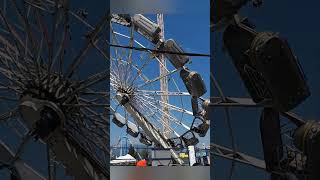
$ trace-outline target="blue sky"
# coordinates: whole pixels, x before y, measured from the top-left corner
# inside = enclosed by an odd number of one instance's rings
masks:
[[[174,38],[183,48],[187,52],[192,52],[209,54],[210,50],[209,43],[209,1],[205,0],[195,5],[194,1],[185,1],[176,8],[180,10],[180,13],[174,14],[169,14],[165,15],[165,33],[166,38]],[[46,157],[46,149],[44,145],[40,143],[32,141],[28,146],[24,154],[23,159],[27,161],[30,165],[43,174],[46,174],[47,170]],[[84,8],[89,11],[88,20],[93,26],[100,19],[107,9],[107,1],[99,1],[99,3],[93,3],[90,1],[85,1],[83,0],[79,1],[73,0],[71,3],[71,9],[75,12],[80,8]],[[84,27],[81,23],[72,19],[71,29],[73,46],[67,51],[73,53],[77,53],[84,43],[84,32],[86,32],[90,29]],[[198,71],[202,76],[205,82],[207,82],[207,94],[203,97],[208,98],[210,89],[208,84],[209,80],[209,58],[192,57],[192,63],[189,67],[193,70]],[[103,58],[92,51],[84,63],[84,75],[95,70],[95,68],[103,68],[100,63],[104,63]],[[3,127],[1,125],[0,129],[2,140],[8,143],[12,143],[11,146],[17,147],[18,139],[13,134]],[[0,172],[0,179],[8,179],[8,174],[6,170]],[[208,144],[209,140],[209,136],[208,136],[202,140]],[[183,87],[185,85],[179,84]],[[119,129],[116,130],[120,133]]]
[[[32,140],[27,146],[21,158],[24,160],[32,167],[40,173],[47,176],[46,146],[42,143],[36,140]],[[70,3],[70,10],[76,13],[79,8],[84,8],[89,12],[87,20],[90,24],[95,25],[107,11],[108,7],[107,1],[100,1],[100,3],[94,3],[87,1],[83,0],[79,1],[72,0]],[[72,35],[72,39],[68,47],[67,52],[66,62],[71,62],[70,59],[74,58],[75,54],[79,52],[79,49],[83,47],[85,40],[84,35],[89,29],[84,26],[78,21],[73,18],[70,18],[70,30]],[[106,69],[107,67],[107,63],[105,63],[105,59],[95,50],[91,50],[86,57],[84,62],[81,66],[81,73],[75,73],[79,75],[87,77],[89,73],[90,74],[96,73]],[[21,140],[12,130],[8,130],[8,128],[3,121],[0,126],[0,130],[1,140],[7,144],[12,150],[16,151],[19,144]],[[1,100],[0,105],[1,113],[5,112],[9,106],[13,107],[14,103],[9,104],[5,101]],[[9,179],[9,175],[8,170],[4,168],[0,172],[0,179],[5,180]],[[52,22],[50,18],[47,14],[46,16],[44,16],[45,22],[49,28]],[[57,173],[59,178],[64,175],[64,170],[60,167]],[[17,16],[8,16],[14,23]],[[13,14],[12,8],[7,10],[7,13]],[[3,84],[3,77],[1,74],[0,80]],[[15,121],[10,121],[9,124],[14,125]],[[3,1],[1,1],[0,8],[3,8]],[[40,38],[40,36],[37,31],[35,34]],[[69,175],[68,177],[62,179],[71,179]],[[17,1],[19,5],[23,1]],[[1,29],[4,24],[1,23]]]
[[[200,4],[199,2],[195,8],[193,3],[185,3],[181,4],[180,11],[176,13],[166,14],[164,15],[165,35],[166,39],[172,38],[183,48],[185,52],[190,52],[208,54],[210,53],[209,24],[209,1],[202,1]],[[207,86],[207,93],[202,97],[208,98],[210,90],[209,87],[209,74],[210,70],[209,63],[209,58],[197,57],[191,57],[192,64],[187,65],[189,68],[200,73]],[[111,122],[110,128],[111,134],[111,145],[115,144],[120,136],[125,134],[125,128],[120,129]],[[157,63],[155,63],[144,69],[147,76],[154,77],[158,76],[159,69]],[[178,86],[182,91],[186,91],[185,87],[182,81],[179,77],[179,73],[177,73],[172,76],[176,81]],[[190,98],[188,97],[183,100],[184,103],[187,110],[191,111]],[[144,45],[148,45],[148,42],[143,38],[137,35],[136,37],[139,41],[144,43]],[[170,101],[171,104],[179,106],[180,104],[177,99],[172,98]],[[209,143],[209,135],[199,141],[202,145],[202,141],[207,144]],[[175,90],[173,83],[169,82],[169,89]],[[173,68],[169,61],[167,63],[168,69],[173,69]],[[118,30],[121,32],[126,33],[127,31],[118,27]],[[154,20],[155,20],[155,15],[146,15]],[[134,56],[138,58],[139,54],[137,54]],[[156,83],[156,88],[160,90],[158,86]],[[186,10],[182,14],[181,10]],[[111,56],[112,54],[112,48],[111,50]],[[115,25],[115,29],[117,28]]]
[[[244,8],[242,11],[256,25],[258,30],[280,32],[281,36],[288,38],[289,43],[294,52],[298,57],[307,77],[312,95],[302,104],[293,110],[307,119],[320,119],[320,112],[317,105],[320,100],[320,83],[318,82],[320,62],[319,46],[320,36],[320,25],[317,24],[319,15],[319,2],[305,3],[297,1],[282,0],[284,1],[266,1],[261,9]],[[186,1],[186,3],[179,4],[180,14],[165,14],[165,38],[174,38],[183,48],[186,52],[209,53],[209,0],[203,0],[196,3],[191,1]],[[259,136],[259,122],[260,110],[250,109],[233,109],[231,118],[235,132],[237,146],[238,150],[263,159],[260,137]],[[219,51],[214,64],[214,72],[222,87],[226,95],[231,96],[248,96],[244,86],[228,56]],[[231,147],[226,127],[222,110],[216,108],[215,112],[214,126],[212,140],[216,143]],[[268,180],[267,174],[254,168],[242,165],[237,165],[233,180],[248,179]],[[209,93],[209,59],[203,58],[193,57],[190,69],[200,72],[207,85]],[[43,172],[47,170],[39,158],[45,157],[45,151],[44,147],[33,142],[26,155],[31,155],[36,148],[39,156],[26,156],[26,159]],[[224,179],[230,165],[228,161],[217,158],[214,163],[214,170],[212,174],[213,178],[218,179]],[[114,144],[115,138],[122,133],[111,124],[111,131],[116,132],[115,136],[111,137],[111,144]],[[211,48],[220,50],[222,45],[218,38]],[[11,140],[11,135],[1,128],[1,131],[4,139]],[[96,9],[96,4],[87,2],[86,7]],[[88,18],[95,18],[94,12]],[[204,97],[209,97],[208,92]],[[208,138],[203,141],[209,142]]]
[[[299,1],[293,1],[285,0],[283,1],[265,1],[261,9],[254,9],[249,6],[241,10],[242,14],[246,15],[252,23],[256,25],[256,29],[260,31],[270,31],[279,32],[281,36],[287,38],[288,42],[294,53],[299,59],[301,64],[308,79],[308,83],[312,94],[306,101],[293,110],[295,112],[308,120],[319,120],[320,116],[318,105],[320,98],[320,85],[318,80],[320,63],[319,56],[320,25],[318,24],[319,10],[319,2],[314,1],[306,3]],[[236,108],[231,110],[232,115],[231,118],[233,124],[235,137],[238,150],[247,153],[256,157],[263,158],[259,128],[259,122],[260,110],[252,109]],[[222,52],[221,34],[214,34],[211,38],[218,38],[214,40],[213,50],[217,50],[217,54],[214,63],[214,72],[222,87],[226,95],[239,97],[248,96],[244,86],[234,67],[230,58]],[[225,145],[231,147],[224,119],[223,110],[214,110],[215,123],[213,131],[212,140],[216,143]],[[251,179],[268,180],[268,175],[264,172],[248,166],[237,164],[234,174],[233,180]],[[216,158],[213,169],[212,176],[215,179],[225,179],[231,163],[221,158]]]

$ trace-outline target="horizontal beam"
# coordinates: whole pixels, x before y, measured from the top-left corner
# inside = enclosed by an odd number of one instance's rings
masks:
[[[266,165],[264,160],[258,159],[256,158],[237,151],[235,152],[231,149],[227,148],[217,144],[211,144],[210,146],[211,154],[224,158],[230,160],[234,160],[234,161],[249,165],[263,170],[266,170]]]
[[[240,98],[230,97],[226,97],[226,101],[224,101],[219,97],[212,97],[211,99],[211,103],[209,103],[209,106],[213,106],[228,107],[271,107],[272,105],[271,100],[262,101],[261,103],[256,103],[250,98]]]

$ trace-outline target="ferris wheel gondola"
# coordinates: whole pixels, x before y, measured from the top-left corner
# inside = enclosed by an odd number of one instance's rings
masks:
[[[232,161],[230,170],[226,176],[228,179],[232,179],[235,167],[237,162],[253,166],[269,173],[272,180],[279,179],[306,179],[311,180],[320,178],[319,172],[314,168],[319,167],[319,156],[315,152],[319,146],[319,123],[315,121],[305,120],[296,115],[290,111],[296,108],[310,96],[310,92],[305,75],[297,57],[295,56],[286,39],[282,38],[278,33],[268,32],[259,32],[249,23],[247,19],[242,19],[235,13],[241,6],[231,11],[229,6],[216,13],[220,13],[220,20],[231,18],[233,20],[226,23],[222,38],[225,49],[238,73],[251,98],[234,98],[226,96],[217,80],[215,74],[211,77],[216,90],[219,92],[220,97],[213,97],[209,107],[215,108],[220,107],[224,108],[229,131],[232,148],[230,149],[214,143],[211,146],[213,154]],[[236,107],[249,108],[262,108],[260,115],[260,131],[261,143],[263,151],[263,160],[248,155],[237,150],[235,144],[235,137],[230,119],[232,114],[229,110]],[[216,0],[216,5],[230,4],[230,1]]]
[[[195,145],[199,142],[199,138],[204,137],[209,129],[209,120],[207,118],[205,110],[202,108],[205,101],[202,97],[207,91],[206,86],[200,74],[187,68],[190,58],[184,54],[183,50],[174,39],[164,40],[161,24],[154,22],[151,18],[141,14],[127,15],[114,14],[111,26],[111,43],[113,48],[111,50],[111,97],[113,97],[111,105],[115,111],[113,119],[117,119],[118,114],[122,114],[122,117],[127,117],[122,122],[127,122],[127,133],[129,131],[128,124],[135,124],[140,134],[140,139],[143,144],[151,145],[152,143],[166,149],[170,149],[172,157],[181,164],[183,163],[176,153],[173,149],[181,148],[191,145]],[[195,114],[186,109],[186,101],[190,106],[191,98],[198,99],[197,103],[192,106],[197,109]],[[134,52],[131,48],[125,49],[125,44],[129,44],[129,47],[134,47],[145,48],[145,52],[138,51]],[[168,59],[172,66],[171,70],[166,64],[164,58]],[[147,49],[154,49],[165,52],[159,53],[150,51]],[[150,48],[142,44],[142,42],[149,42]],[[159,68],[159,76],[154,71]],[[192,123],[197,119],[200,123],[194,123]],[[194,124],[200,125],[193,128]],[[187,92],[181,90],[186,88]],[[161,15],[157,15],[158,20]],[[133,137],[137,137],[135,133]],[[180,75],[175,75],[180,72]]]
[[[109,76],[107,61],[102,51],[110,18],[109,14],[103,10],[94,9],[97,18],[91,17],[92,8],[84,9],[84,2],[80,3],[66,0],[48,0],[44,1],[30,0],[26,1],[14,0],[5,0],[0,5],[0,89],[1,97],[9,97],[1,100],[1,125],[10,135],[10,141],[5,143],[15,147],[9,162],[5,162],[12,166],[11,173],[22,178],[31,179],[39,179],[30,167],[26,166],[28,162],[26,157],[31,155],[25,152],[31,145],[34,149],[33,159],[48,166],[46,178],[55,179],[58,173],[65,177],[72,176],[77,179],[96,179],[105,180],[109,175],[108,167],[109,155],[108,145],[109,137],[108,127],[109,120],[105,113],[109,95],[107,87]],[[6,156],[5,151],[1,151],[0,157]],[[33,138],[36,143],[29,143]],[[90,64],[87,56],[91,56]],[[45,148],[45,153],[39,150]]]

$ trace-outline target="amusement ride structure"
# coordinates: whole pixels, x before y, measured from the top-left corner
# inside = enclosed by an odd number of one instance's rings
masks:
[[[304,120],[290,111],[299,105],[310,96],[310,91],[307,83],[306,78],[298,59],[293,53],[287,41],[276,33],[272,32],[258,32],[250,21],[246,18],[240,17],[239,12],[240,8],[250,1],[256,7],[260,7],[263,1],[233,0],[213,0],[211,3],[211,31],[216,35],[218,31],[222,32],[223,45],[225,50],[238,72],[251,98],[235,98],[226,96],[214,75],[211,80],[220,97],[212,97],[209,105],[211,113],[212,109],[219,106],[225,108],[225,113],[231,139],[232,148],[228,148],[217,144],[211,144],[211,151],[213,155],[232,160],[232,164],[229,173],[226,177],[231,180],[234,170],[235,162],[238,162],[253,166],[268,172],[271,180],[316,180],[320,178],[319,170],[320,162],[319,150],[320,146],[320,124],[316,121]],[[264,159],[259,159],[237,151],[236,149],[233,130],[230,120],[230,108],[239,107],[247,108],[251,107],[262,108],[260,119],[260,130]],[[209,115],[211,120],[213,115]]]
[[[164,37],[164,21],[163,14],[153,15],[157,18],[140,14],[113,14],[111,22],[111,74],[111,110],[113,114],[112,122],[121,128],[125,127],[128,134],[135,138],[139,138],[140,142],[148,146],[158,147],[169,150],[173,159],[173,164],[183,164],[182,159],[177,155],[177,150],[195,145],[199,142],[199,138],[206,136],[209,126],[209,120],[207,114],[207,105],[210,102],[202,97],[207,91],[206,86],[200,74],[188,68],[191,60],[189,56],[197,54],[191,54],[185,53],[180,45],[172,38],[166,40]],[[167,66],[167,59],[172,64]],[[143,43],[149,43],[149,47]],[[141,50],[136,52],[132,50]]]

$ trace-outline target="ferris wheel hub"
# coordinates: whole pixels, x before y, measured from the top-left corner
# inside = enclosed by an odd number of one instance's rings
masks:
[[[121,105],[123,105],[127,104],[130,100],[130,95],[126,93],[122,93],[118,92],[117,94],[117,98],[118,98]]]
[[[19,111],[21,115],[23,121],[29,129],[33,131],[35,138],[39,138],[45,142],[46,142],[52,133],[57,129],[62,126],[65,119],[64,114],[60,108],[54,103],[50,101],[33,98],[29,96],[26,96],[21,99],[21,101],[19,105]]]

